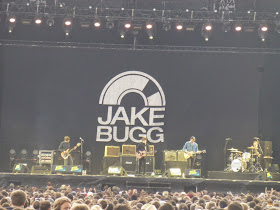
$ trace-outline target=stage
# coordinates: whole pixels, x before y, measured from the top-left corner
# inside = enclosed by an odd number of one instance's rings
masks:
[[[133,189],[135,188],[140,190],[142,189],[153,192],[166,190],[174,192],[181,191],[189,192],[187,191],[198,191],[205,190],[217,192],[226,192],[230,191],[234,193],[243,193],[252,192],[257,193],[264,192],[265,187],[271,188],[272,187],[276,190],[280,190],[280,181],[266,180],[258,180],[260,179],[264,179],[264,174],[248,174],[240,173],[211,171],[213,172],[209,172],[209,178],[181,178],[153,176],[136,176],[132,175],[124,176],[89,175],[53,174],[49,175],[16,173],[1,173],[0,176],[1,177],[0,186],[6,187],[13,183],[16,185],[24,185],[41,187],[45,187],[47,182],[51,181],[57,188],[63,184],[69,185],[73,187],[94,187],[99,190],[107,185],[111,187],[113,186],[117,186],[122,190]],[[273,177],[279,177],[279,174],[272,174]],[[245,177],[248,180],[244,180]]]

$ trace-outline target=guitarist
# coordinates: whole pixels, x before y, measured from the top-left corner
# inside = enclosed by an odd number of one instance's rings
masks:
[[[142,154],[144,152],[149,152],[149,145],[147,143],[147,139],[146,137],[142,137],[142,142],[137,145],[136,152],[140,154]],[[143,155],[140,159],[139,157],[139,161],[138,164],[139,162],[138,174],[142,173],[141,172],[142,164],[144,169],[143,171],[145,176],[146,168],[146,155]]]
[[[196,138],[193,136],[191,136],[190,140],[186,142],[183,148],[184,152],[186,152],[189,156],[190,154],[190,158],[187,161],[187,169],[193,169],[194,167],[195,160],[196,156],[194,154],[198,152],[198,144],[194,141],[196,141]]]
[[[70,138],[69,136],[65,136],[64,139],[65,140],[61,142],[58,149],[61,152],[63,152],[67,150],[70,150]],[[64,159],[64,165],[73,165],[73,160],[71,156],[71,155],[66,159]]]

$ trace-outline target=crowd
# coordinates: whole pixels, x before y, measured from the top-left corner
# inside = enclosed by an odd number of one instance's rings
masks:
[[[100,210],[139,210],[143,209],[150,210],[195,210],[210,209],[245,210],[280,209],[280,193],[272,189],[259,194],[250,193],[246,194],[238,194],[234,195],[230,192],[225,194],[223,193],[209,193],[205,190],[200,192],[170,192],[166,191],[154,193],[143,191],[138,192],[135,188],[127,191],[122,191],[116,186],[111,187],[106,186],[101,191],[97,191],[94,187],[87,190],[83,188],[72,189],[70,186],[62,185],[58,188],[54,188],[50,182],[45,188],[22,186],[14,187],[13,183],[9,187],[0,189],[0,210],[20,210],[24,209],[29,210]]]

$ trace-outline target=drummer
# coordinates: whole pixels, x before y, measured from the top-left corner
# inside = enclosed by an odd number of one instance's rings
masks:
[[[257,155],[255,156],[260,157],[262,154],[262,150],[260,148],[259,141],[254,141],[253,144],[252,148],[253,147],[254,148],[253,151],[253,155]]]

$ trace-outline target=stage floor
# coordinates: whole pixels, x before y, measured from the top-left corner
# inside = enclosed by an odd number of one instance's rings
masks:
[[[232,175],[237,176],[237,173],[229,172],[209,172],[209,176],[213,178],[174,178],[151,176],[144,177],[128,176],[116,176],[94,175],[69,175],[71,174],[63,175],[53,174],[49,175],[33,174],[0,173],[0,186],[5,187],[13,183],[16,185],[23,185],[45,187],[47,182],[52,181],[53,185],[58,187],[63,184],[71,185],[73,187],[95,187],[100,190],[106,185],[111,186],[118,186],[121,190],[132,189],[142,189],[155,192],[165,190],[175,192],[182,191],[186,192],[190,190],[195,191],[200,191],[205,189],[209,191],[220,192],[226,192],[230,191],[235,193],[239,193],[256,192],[254,193],[264,192],[265,187],[271,188],[272,187],[276,190],[280,190],[280,181],[274,181],[270,180],[266,181],[262,180],[249,180],[251,179],[244,180],[245,175],[238,173],[239,179],[232,179]],[[255,175],[250,174],[246,174],[246,178],[251,177],[255,179]],[[218,178],[222,175],[227,175],[228,178]],[[217,176],[214,178],[211,176]],[[258,176],[260,178],[264,177]]]

